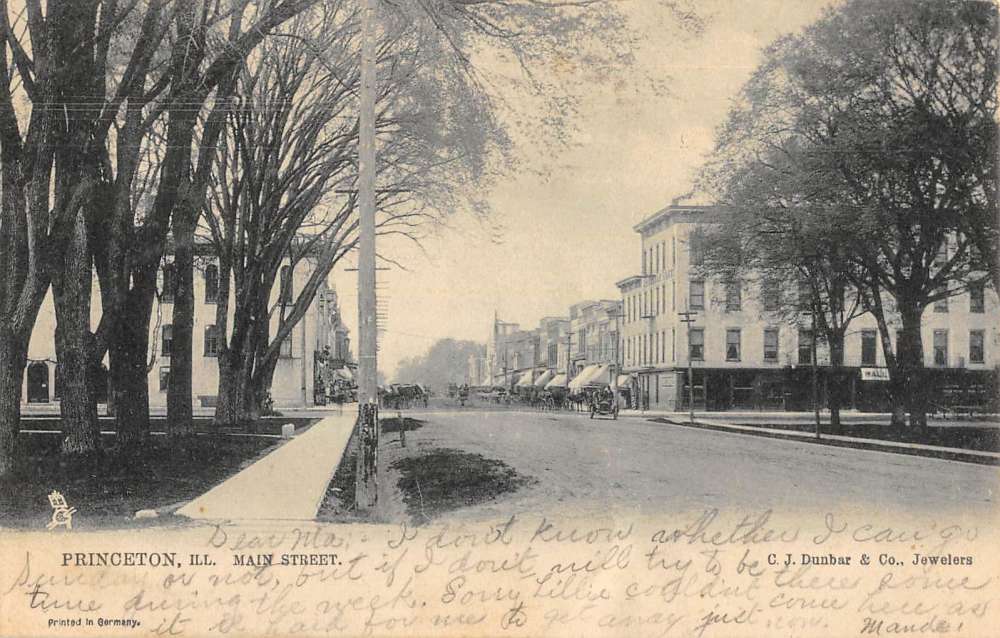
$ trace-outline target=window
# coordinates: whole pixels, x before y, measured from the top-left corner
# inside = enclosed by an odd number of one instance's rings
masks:
[[[689,330],[689,359],[693,361],[696,360],[704,360],[704,329],[698,328],[693,328]]]
[[[672,328],[671,335],[671,361],[676,361],[676,328]]]
[[[176,287],[175,267],[173,263],[169,263],[164,265],[162,269],[163,281],[161,292],[161,300],[166,303],[173,303]]]
[[[693,266],[698,266],[704,264],[704,258],[703,243],[701,235],[696,233],[692,233],[689,238],[689,263]]]
[[[969,350],[969,363],[980,364],[985,363],[985,354],[984,350],[985,338],[985,332],[981,330],[970,331]]]
[[[933,334],[933,361],[935,366],[947,366],[948,362],[948,330],[935,330]]]
[[[671,278],[671,287],[672,307],[672,311],[676,311],[676,290],[675,281]]]
[[[875,330],[861,330],[861,364],[864,366],[876,366],[877,353],[876,346],[877,342],[876,340],[877,336]]]
[[[655,261],[656,267],[656,272],[659,272],[661,267],[661,247],[659,243],[656,246],[656,257]]]
[[[774,362],[778,360],[779,350],[779,330],[776,328],[768,328],[764,330],[764,336],[763,353],[765,361]]]
[[[765,311],[778,311],[780,308],[780,286],[775,282],[766,282],[763,286],[762,296],[763,298],[763,307]]]
[[[901,350],[901,345],[904,339],[903,337],[904,333],[902,330],[896,330],[896,356],[900,356]]]
[[[169,385],[169,379],[170,367],[160,367],[159,372],[159,392],[167,392]]]
[[[282,303],[287,304],[292,302],[293,288],[293,275],[291,266],[285,264],[280,271],[280,293],[279,302]]]
[[[812,312],[812,289],[809,281],[801,278],[798,282],[798,306],[800,311],[805,312]]]
[[[218,356],[218,333],[216,325],[209,325],[205,327],[204,338],[204,356],[209,357]]]
[[[741,307],[741,283],[738,281],[731,281],[727,283],[726,290],[726,310],[729,312],[733,312],[740,311]]]
[[[161,355],[167,357],[171,355],[172,349],[172,324],[166,324],[162,326],[161,333]]]
[[[812,331],[807,329],[800,329],[798,343],[798,363],[801,365],[811,364],[814,350],[814,343]]]
[[[740,361],[740,353],[741,331],[738,329],[728,329],[726,332],[726,361]]]
[[[292,358],[292,339],[291,334],[281,342],[280,347],[280,351],[279,356],[287,358]]]
[[[704,288],[704,281],[700,280],[692,280],[690,283],[690,295],[689,306],[691,310],[700,310],[704,309],[704,297],[705,293]]]
[[[217,303],[219,288],[219,276],[218,267],[214,264],[210,264],[206,266],[204,273],[205,291],[205,303],[209,304],[213,304]]]
[[[970,284],[969,288],[970,304],[970,313],[985,313],[985,304],[984,285],[981,281],[976,283]]]

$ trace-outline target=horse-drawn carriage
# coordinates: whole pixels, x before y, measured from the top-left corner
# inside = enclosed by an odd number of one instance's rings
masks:
[[[419,405],[427,408],[429,393],[421,384],[390,384],[380,395],[382,406],[388,409],[407,409]]]

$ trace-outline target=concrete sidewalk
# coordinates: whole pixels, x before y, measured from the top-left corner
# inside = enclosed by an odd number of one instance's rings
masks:
[[[642,412],[629,410],[621,414],[629,416],[640,416],[648,418],[661,418],[675,425],[716,430],[720,431],[851,448],[906,454],[992,465],[1000,465],[1000,453],[906,442],[828,434],[824,433],[818,440],[814,432],[746,425],[730,422],[728,413],[695,413],[695,423],[690,423],[687,413],[651,411]],[[725,420],[718,419],[723,415]]]
[[[718,421],[729,424],[813,424],[815,419],[814,412],[760,411],[720,411],[708,412],[695,410],[695,421]],[[935,427],[955,427],[1000,428],[1000,417],[993,415],[975,419],[945,419],[928,415],[928,425]],[[841,411],[841,421],[845,424],[858,423],[890,425],[891,414],[864,412],[852,409]],[[621,410],[622,416],[661,417],[675,419],[688,419],[688,411],[645,410]],[[829,412],[825,410],[820,413],[824,424],[829,424]]]
[[[330,481],[337,468],[344,453],[356,420],[357,410],[356,404],[346,404],[340,414],[328,416],[269,454],[177,510],[176,514],[196,519],[271,519],[310,520],[314,519]]]

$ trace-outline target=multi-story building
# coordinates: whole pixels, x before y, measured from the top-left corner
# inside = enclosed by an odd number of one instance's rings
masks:
[[[354,366],[350,352],[349,334],[342,320],[335,290],[323,282],[310,307],[282,345],[270,392],[276,406],[290,407],[312,405],[320,362],[331,367],[348,370]],[[219,291],[217,262],[207,245],[198,245],[193,281],[195,305],[192,371],[192,395],[196,406],[213,406],[219,389],[217,356],[220,340],[229,336],[220,334],[216,327],[216,311]],[[152,408],[165,408],[172,346],[173,276],[172,260],[169,254],[158,277],[159,294],[154,302],[149,339],[149,401]],[[54,345],[55,315],[50,293],[41,307],[29,346],[29,361],[25,376],[22,398],[26,403],[46,403],[59,400],[59,385]],[[293,267],[284,264],[271,293],[271,304],[277,304],[282,297],[289,301],[294,300],[313,271],[313,263],[306,257]],[[95,277],[92,306],[92,326],[100,320],[99,288]],[[97,384],[100,401],[106,400],[106,380]],[[276,332],[279,320],[278,313],[272,313],[271,335]],[[229,309],[235,306],[231,297]]]
[[[490,336],[487,342],[486,355],[486,365],[488,373],[487,385],[506,387],[511,386],[512,370],[512,358],[510,350],[511,337],[520,330],[520,324],[502,321],[495,316],[492,323]]]
[[[593,372],[604,365],[601,378],[588,373],[588,382],[599,383],[610,383],[615,379],[620,362],[619,341],[618,335],[621,327],[621,303],[616,300],[588,300],[573,305],[570,309],[570,382],[585,371]]]
[[[540,320],[538,329],[539,341],[539,358],[538,365],[555,373],[565,373],[568,360],[567,356],[569,349],[570,320],[564,317],[545,317]]]
[[[698,229],[715,221],[712,207],[672,205],[649,216],[633,228],[641,237],[641,273],[618,281],[623,307],[621,345],[625,372],[632,376],[637,394],[651,408],[682,409],[688,398],[687,369],[691,362],[695,407],[710,409],[742,407],[800,409],[809,404],[813,339],[808,314],[788,311],[788,304],[798,303],[799,287],[760,289],[755,281],[726,282],[699,277],[697,267],[701,258]],[[996,382],[997,351],[1000,346],[1000,306],[995,291],[979,288],[938,303],[924,313],[922,331],[926,366],[941,378],[963,376],[979,385]],[[885,363],[874,318],[867,314],[851,321],[845,345],[844,363],[850,374],[848,403],[861,407],[875,406],[885,391]],[[830,355],[821,343],[817,350],[821,382],[825,387]],[[693,322],[686,324],[678,313],[690,311]]]
[[[539,330],[517,330],[510,334],[506,342],[505,354],[510,379],[514,384],[525,385],[533,382],[535,377],[540,373],[538,369],[540,358],[540,347]]]

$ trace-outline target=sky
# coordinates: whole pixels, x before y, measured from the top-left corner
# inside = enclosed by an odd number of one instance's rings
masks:
[[[379,306],[387,316],[379,343],[378,369],[390,378],[401,360],[424,353],[436,340],[449,337],[486,343],[495,314],[530,330],[545,316],[567,316],[569,306],[584,299],[619,298],[615,282],[638,271],[640,263],[639,237],[631,227],[690,189],[693,176],[711,150],[715,128],[723,122],[732,100],[760,60],[760,51],[781,34],[800,30],[819,16],[827,0],[713,0],[697,2],[697,9],[708,24],[700,37],[681,36],[670,26],[670,14],[654,0],[622,0],[621,6],[642,38],[633,66],[622,82],[589,85],[578,115],[573,145],[559,156],[547,176],[539,175],[530,141],[515,139],[515,153],[525,160],[486,194],[496,213],[491,223],[499,233],[457,210],[449,226],[423,242],[422,250],[402,242],[378,247],[406,266],[378,272]],[[345,262],[332,276],[356,344],[357,276]],[[669,95],[657,96],[620,88],[648,76],[666,79]]]

